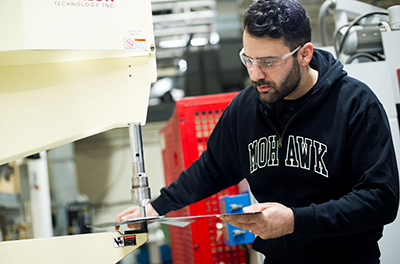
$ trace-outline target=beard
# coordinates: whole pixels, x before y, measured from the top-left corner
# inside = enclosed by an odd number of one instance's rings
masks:
[[[255,81],[251,81],[257,93],[259,100],[264,103],[273,103],[278,101],[284,98],[294,91],[298,86],[300,82],[301,78],[300,71],[300,67],[296,57],[294,58],[291,69],[287,75],[282,78],[284,80],[279,86],[275,82],[263,80],[265,79]],[[267,92],[261,92],[256,88],[259,86],[268,86],[272,88]]]

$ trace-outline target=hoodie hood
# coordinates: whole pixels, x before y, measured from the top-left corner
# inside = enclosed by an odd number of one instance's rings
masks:
[[[319,73],[317,82],[314,86],[308,100],[304,105],[296,114],[301,115],[308,111],[321,102],[325,98],[326,98],[331,91],[334,87],[334,83],[343,78],[348,73],[343,70],[343,66],[339,60],[335,59],[331,53],[320,49],[314,49],[313,55],[312,59],[310,63],[310,67],[318,71]],[[263,109],[262,104],[269,112],[274,108],[274,103],[270,104],[264,104],[259,101],[260,103],[259,109]]]
[[[310,67],[318,71],[319,75],[317,82],[314,86],[314,94],[318,95],[314,98],[319,102],[329,93],[334,85],[334,83],[343,78],[348,73],[343,70],[343,66],[340,61],[334,58],[332,54],[326,51],[319,49],[314,49],[313,57],[310,63]]]

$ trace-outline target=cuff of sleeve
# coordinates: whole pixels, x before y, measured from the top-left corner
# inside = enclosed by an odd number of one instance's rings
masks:
[[[155,199],[156,200],[151,201],[151,204],[153,207],[157,212],[160,216],[163,215],[164,215],[169,212],[169,211],[162,198],[160,196]]]
[[[310,205],[312,206],[307,207],[297,208],[292,208],[294,216],[295,222],[295,226],[294,233],[304,233],[315,234],[316,232],[315,227],[316,229],[315,220],[315,213],[314,206]]]

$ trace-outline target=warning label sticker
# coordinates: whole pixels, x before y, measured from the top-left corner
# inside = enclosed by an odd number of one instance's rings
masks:
[[[113,239],[113,244],[114,248],[119,248],[129,246],[135,246],[136,244],[136,235],[131,235],[127,236],[115,237]]]
[[[147,44],[146,39],[129,38],[125,38],[124,41],[124,45],[125,49],[145,49],[147,48]]]

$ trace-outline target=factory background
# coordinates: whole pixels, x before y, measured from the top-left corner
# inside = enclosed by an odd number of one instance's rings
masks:
[[[241,63],[237,55],[241,48],[241,16],[252,1],[243,0],[166,1],[162,0],[153,0],[152,5],[158,79],[151,87],[146,124],[142,128],[145,167],[151,189],[152,198],[157,197],[161,188],[165,185],[162,151],[163,145],[160,130],[165,127],[175,108],[175,101],[187,97],[236,92],[246,87],[249,83],[246,69]],[[16,181],[16,188],[0,189],[0,240],[9,240],[49,235],[58,236],[91,232],[102,232],[106,230],[84,228],[77,221],[85,216],[91,224],[112,221],[119,212],[132,205],[130,189],[132,173],[129,134],[128,128],[118,128],[54,148],[47,151],[47,162],[52,219],[51,226],[38,235],[30,228],[31,212],[29,205],[29,182],[24,161],[15,172],[21,178]],[[325,22],[325,41],[320,33],[318,14],[324,0],[299,0],[311,18],[313,33],[312,41],[315,47],[332,46],[335,28],[333,16],[327,16]],[[150,239],[147,250],[154,253],[154,248],[160,249],[169,244],[169,230],[165,225],[154,224],[150,229]],[[361,2],[386,9],[396,4],[400,4],[398,0],[365,0]],[[139,260],[140,249],[126,258],[120,263],[147,263]],[[166,251],[159,251],[160,256],[152,257],[161,261]],[[18,199],[8,196],[14,192]],[[0,187],[4,184],[5,178],[1,178]]]

